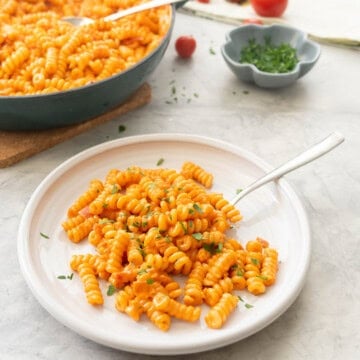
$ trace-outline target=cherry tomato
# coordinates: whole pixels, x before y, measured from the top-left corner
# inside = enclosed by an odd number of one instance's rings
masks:
[[[263,21],[260,19],[254,18],[250,18],[248,19],[244,19],[242,23],[242,24],[246,25],[244,24],[252,24],[263,25]]]
[[[210,3],[210,0],[197,0],[198,2],[203,3]]]
[[[288,0],[250,0],[250,2],[256,13],[261,16],[268,17],[279,17],[284,13],[286,9],[288,4]]]
[[[196,40],[191,36],[187,35],[185,36],[181,36],[176,40],[175,44],[175,48],[179,56],[183,58],[187,58],[191,57],[195,50],[196,46]]]

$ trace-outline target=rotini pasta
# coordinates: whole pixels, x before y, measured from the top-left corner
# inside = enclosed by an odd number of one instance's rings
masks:
[[[99,305],[104,302],[98,282],[105,281],[116,290],[115,308],[137,322],[145,315],[157,327],[164,331],[170,330],[172,318],[193,323],[200,321],[202,307],[207,305],[210,309],[203,318],[208,327],[215,329],[222,327],[238,303],[237,291],[247,291],[255,295],[263,294],[268,286],[275,284],[278,267],[278,252],[264,240],[259,238],[249,241],[243,246],[234,238],[226,235],[226,231],[232,222],[241,220],[241,213],[236,209],[231,207],[222,195],[205,190],[206,183],[197,176],[189,175],[192,169],[198,169],[197,165],[187,162],[180,173],[170,169],[147,169],[134,166],[124,170],[110,169],[104,181],[95,179],[89,183],[89,187],[70,206],[62,225],[71,241],[78,242],[88,237],[88,242],[95,248],[95,253],[73,255],[70,260],[70,268],[78,274],[83,283],[87,300],[90,304]],[[184,285],[179,284],[178,277],[185,277]]]
[[[92,0],[67,0],[63,1],[51,0],[34,1],[30,0],[0,0],[0,80],[0,96],[43,94],[67,90],[101,80],[123,71],[134,65],[157,47],[169,29],[170,23],[170,6],[163,6],[125,17],[116,21],[104,22],[101,18],[122,9],[133,6],[145,0],[123,0],[119,1],[99,0],[94,4]],[[88,16],[95,20],[92,24],[77,27],[60,20],[63,16]]]

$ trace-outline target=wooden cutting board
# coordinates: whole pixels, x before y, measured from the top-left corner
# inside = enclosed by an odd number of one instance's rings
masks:
[[[4,131],[0,130],[0,168],[4,168],[16,163],[37,153],[43,151],[97,126],[111,120],[148,103],[151,99],[151,88],[149,84],[145,83],[130,99],[115,109],[95,118],[91,119],[79,124],[59,128],[40,131]]]

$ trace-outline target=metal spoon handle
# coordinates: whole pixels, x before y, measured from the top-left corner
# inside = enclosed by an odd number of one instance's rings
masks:
[[[310,148],[284,164],[276,168],[265,175],[251,184],[239,193],[230,203],[234,205],[241,199],[248,194],[263,185],[273,180],[275,180],[292,171],[316,159],[325,154],[340,144],[344,141],[344,137],[338,132],[334,132],[320,142],[314,145]]]
[[[146,10],[164,5],[180,2],[185,0],[153,0],[148,2],[140,4],[112,14],[107,16],[102,19],[105,21],[113,21],[123,17],[126,16],[139,12]]]

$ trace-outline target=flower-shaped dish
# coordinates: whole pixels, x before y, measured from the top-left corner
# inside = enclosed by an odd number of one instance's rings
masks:
[[[320,55],[320,46],[316,43],[308,39],[306,33],[300,30],[288,26],[275,24],[267,26],[250,24],[251,25],[243,25],[229,32],[226,36],[226,43],[220,48],[225,61],[229,67],[239,79],[245,82],[254,83],[260,87],[267,88],[277,88],[287,86],[293,83],[311,70],[317,61]],[[260,44],[264,44],[265,38],[270,38],[275,47],[284,44],[289,44],[292,48],[296,49],[296,53],[299,60],[295,67],[292,71],[284,73],[272,73],[259,70],[255,65],[246,63],[240,63],[242,49],[249,44],[249,40],[253,39]]]

